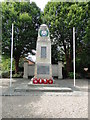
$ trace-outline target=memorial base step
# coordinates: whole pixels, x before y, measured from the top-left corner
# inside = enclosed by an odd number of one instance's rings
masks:
[[[24,87],[18,87],[13,90],[16,92],[33,92],[31,91],[40,92],[38,91],[45,92],[72,92],[72,89],[68,87],[52,87],[54,86],[50,87],[51,86],[44,87],[46,86],[42,87],[44,86],[40,87],[42,86],[38,87],[34,86],[36,87],[28,87],[22,88]]]

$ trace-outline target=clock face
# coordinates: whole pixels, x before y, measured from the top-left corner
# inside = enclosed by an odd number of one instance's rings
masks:
[[[48,35],[48,30],[40,30],[40,36],[43,37],[47,37]]]

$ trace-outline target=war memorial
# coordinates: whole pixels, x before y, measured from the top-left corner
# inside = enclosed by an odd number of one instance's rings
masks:
[[[49,31],[46,25],[41,25],[38,33],[37,48],[36,58],[35,71],[35,77],[37,78],[41,78],[39,77],[44,78],[50,78],[48,79],[52,78],[52,74],[51,61],[51,43],[49,35]]]
[[[58,64],[52,65],[51,60],[51,46],[50,33],[48,28],[47,25],[43,24],[42,24],[39,29],[38,31],[38,35],[36,47],[36,57],[35,64],[33,65],[29,65],[28,62],[25,61],[24,64],[24,76],[22,77],[27,78],[28,78],[29,74],[30,76],[34,76],[31,80],[32,83],[37,84],[37,83],[42,84],[53,84],[54,82],[54,81],[53,77],[56,76],[60,79],[62,79],[62,62],[60,61],[59,60]]]

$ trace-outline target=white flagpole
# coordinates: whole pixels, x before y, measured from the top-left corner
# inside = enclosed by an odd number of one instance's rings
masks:
[[[10,88],[12,84],[12,68],[13,56],[13,28],[14,26],[12,22],[12,34],[11,47],[11,63],[10,76]]]
[[[74,76],[74,87],[75,85],[75,27],[73,27],[73,64]]]

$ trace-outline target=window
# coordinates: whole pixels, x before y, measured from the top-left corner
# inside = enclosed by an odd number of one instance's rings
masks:
[[[46,58],[46,47],[41,47],[41,58]]]

